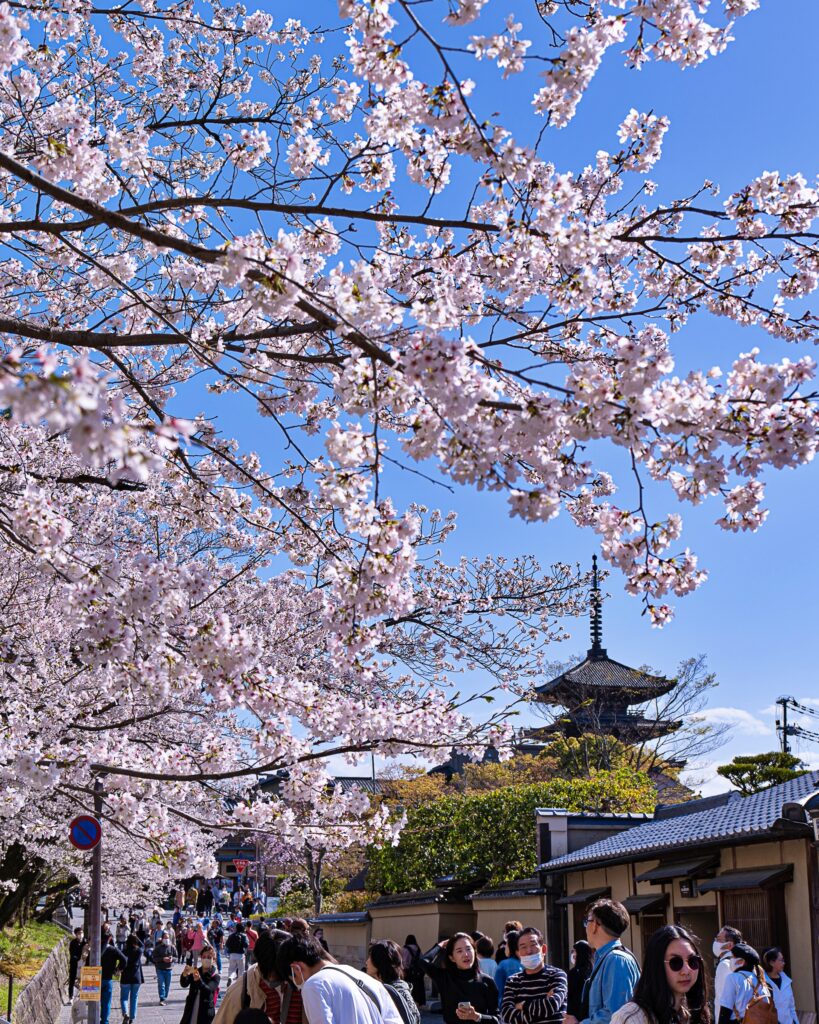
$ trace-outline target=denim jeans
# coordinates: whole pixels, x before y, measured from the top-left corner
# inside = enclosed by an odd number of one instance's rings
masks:
[[[113,980],[101,980],[100,1007],[100,1024],[109,1024],[109,1018],[113,992]]]
[[[127,1016],[132,1020],[136,1019],[137,1011],[138,995],[141,984],[130,984],[120,983],[120,997],[121,1009],[123,1016]]]
[[[156,968],[156,972],[158,991],[160,1000],[167,1000],[172,978],[172,969]]]

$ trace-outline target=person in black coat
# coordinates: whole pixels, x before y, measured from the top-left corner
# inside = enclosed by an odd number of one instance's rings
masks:
[[[201,951],[201,965],[199,969],[186,965],[180,978],[180,985],[189,990],[180,1024],[210,1024],[215,1014],[215,997],[219,987],[220,977],[215,965],[215,952],[212,947],[205,945]]]
[[[79,927],[74,929],[74,935],[69,944],[69,964],[68,987],[68,995],[69,1001],[73,999],[74,989],[75,988],[79,965],[85,953],[88,944],[84,937],[83,928]]]
[[[142,962],[143,946],[135,934],[131,932],[126,941],[124,951],[126,963],[122,970],[120,982],[120,1000],[123,1019],[123,1024],[131,1024],[136,1018],[137,1013],[139,989],[144,981]]]
[[[101,973],[100,1024],[109,1024],[110,1011],[113,995],[113,980],[115,972],[126,965],[127,959],[114,943],[113,935],[109,934],[100,957]]]
[[[580,1020],[584,1018],[582,997],[584,986],[592,971],[594,955],[594,950],[589,943],[584,940],[580,940],[574,943],[571,958],[571,964],[568,973],[568,991],[566,1012]]]
[[[498,990],[493,980],[480,971],[474,942],[467,933],[457,933],[447,940],[440,943],[421,957],[420,966],[434,981],[439,991],[444,1024],[461,1024],[465,1021],[480,1021],[484,1024],[498,1024]],[[469,1009],[458,1005],[462,1003],[469,1003]]]

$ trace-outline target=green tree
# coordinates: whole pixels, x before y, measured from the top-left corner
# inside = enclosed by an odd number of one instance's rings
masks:
[[[650,812],[653,808],[656,793],[647,775],[627,768],[593,773],[589,778],[571,780],[559,779],[531,784],[510,786],[488,792],[445,797],[407,811],[407,822],[397,846],[370,851],[370,872],[367,886],[383,892],[409,891],[430,888],[437,877],[452,876],[463,882],[484,879],[493,884],[530,876],[536,869],[535,809],[540,806],[560,806],[572,811],[611,812]]]
[[[738,755],[730,763],[717,767],[717,772],[729,781],[744,795],[749,795],[769,787],[798,777],[806,773],[806,766],[797,756],[780,752],[771,752],[752,755]]]

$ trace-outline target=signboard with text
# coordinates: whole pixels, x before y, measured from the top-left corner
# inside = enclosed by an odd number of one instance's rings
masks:
[[[81,1001],[96,1002],[100,1001],[101,983],[101,967],[96,967],[82,966],[80,973],[79,993]]]
[[[238,874],[243,874],[247,869],[250,861],[243,859],[234,859],[233,864]]]

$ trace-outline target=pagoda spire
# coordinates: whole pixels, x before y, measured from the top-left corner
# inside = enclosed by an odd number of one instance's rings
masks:
[[[593,582],[590,597],[590,624],[591,646],[588,652],[588,657],[594,660],[607,658],[607,651],[602,646],[602,597],[599,586],[597,559],[596,553],[592,559]]]

